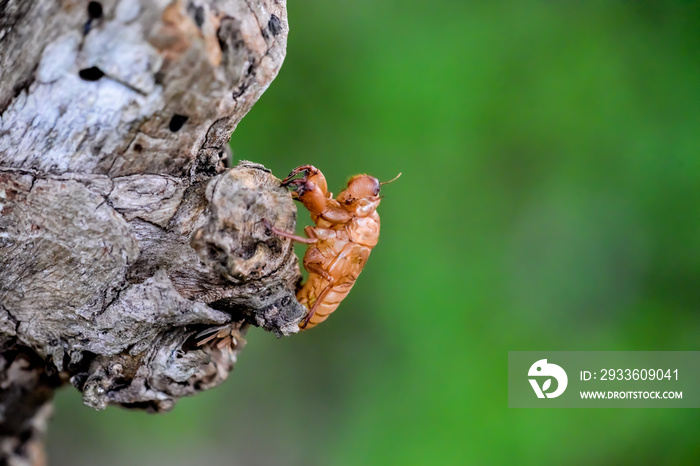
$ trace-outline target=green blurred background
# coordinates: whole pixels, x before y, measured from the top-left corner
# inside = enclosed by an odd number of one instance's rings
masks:
[[[381,240],[352,293],[327,322],[308,332],[281,340],[254,327],[234,373],[222,387],[180,402],[172,413],[156,417],[112,408],[101,414],[82,406],[76,390],[61,391],[49,440],[49,455],[57,465],[284,465],[581,463],[687,463],[700,457],[698,410],[520,410],[507,408],[507,352],[514,350],[698,350],[700,318],[700,9],[698,2],[497,2],[363,0],[353,1],[289,2],[290,33],[287,59],[277,79],[238,128],[231,141],[236,158],[262,162],[281,178],[297,165],[311,163],[322,169],[336,194],[349,176],[363,171],[388,180],[401,170],[403,178],[383,189]]]

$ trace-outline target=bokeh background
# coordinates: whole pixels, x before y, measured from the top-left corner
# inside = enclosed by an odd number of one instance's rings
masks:
[[[278,78],[236,130],[232,140],[235,157],[264,163],[281,178],[297,165],[311,163],[323,170],[336,194],[349,176],[364,171],[386,180],[403,171],[402,179],[383,188],[381,240],[350,296],[326,323],[308,332],[282,340],[253,328],[235,371],[224,386],[178,404],[172,413],[156,417],[112,408],[101,414],[82,406],[76,390],[62,390],[49,439],[49,454],[56,465],[191,465],[528,464],[680,464],[700,457],[697,409],[598,410],[520,410],[507,408],[507,352],[514,350],[699,350],[700,320],[700,8],[698,2],[503,2],[363,0],[302,2],[289,1],[290,34],[287,59]]]

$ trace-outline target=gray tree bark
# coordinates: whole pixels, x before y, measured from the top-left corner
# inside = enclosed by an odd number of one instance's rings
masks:
[[[159,412],[170,409],[179,398],[219,385],[234,366],[248,324],[257,325],[280,336],[295,333],[306,310],[294,299],[300,271],[290,241],[271,234],[264,220],[283,230],[294,230],[296,209],[289,194],[265,167],[248,162],[226,169],[226,147],[232,131],[277,74],[284,57],[288,27],[283,0],[106,0],[100,1],[0,0],[0,346],[0,464],[43,464],[42,438],[50,415],[53,390],[68,382],[83,393],[84,404],[100,410],[111,404]]]

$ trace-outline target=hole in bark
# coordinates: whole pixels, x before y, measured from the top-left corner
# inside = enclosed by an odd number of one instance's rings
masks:
[[[204,8],[201,6],[196,6],[190,3],[187,7],[187,11],[193,18],[198,28],[201,29],[203,25],[204,21]]]
[[[188,117],[183,115],[175,114],[174,114],[170,121],[169,125],[169,129],[173,132],[175,132],[179,131],[188,119]]]
[[[239,304],[235,304],[226,299],[223,299],[209,304],[210,307],[216,310],[227,313],[231,315],[232,321],[241,321],[245,319],[246,314],[250,313],[247,308],[243,307]]]
[[[143,401],[144,402],[122,403],[118,403],[123,407],[129,409],[142,410],[148,412],[158,412],[157,406],[153,402]]]
[[[92,67],[90,68],[83,69],[79,71],[79,75],[83,80],[90,81],[96,81],[102,78],[106,74],[102,70],[97,67]]]
[[[89,377],[89,373],[87,372],[80,372],[75,375],[71,378],[71,382],[75,388],[79,389],[77,390],[82,390],[85,384]]]
[[[34,82],[35,76],[36,66],[32,71],[30,76],[27,77],[13,87],[13,94],[16,99],[22,91],[26,91]]]
[[[275,235],[265,242],[265,244],[272,253],[277,254],[282,253],[282,247],[283,241],[276,235]],[[271,230],[269,237],[272,233]],[[267,234],[267,229],[266,232]]]
[[[91,1],[88,5],[87,9],[88,11],[88,15],[93,19],[97,19],[101,18],[103,14],[103,10],[102,6],[99,2]]]
[[[282,29],[282,25],[280,20],[277,16],[273,14],[268,22],[268,28],[273,35],[274,36],[278,35],[281,31]]]
[[[125,388],[129,387],[130,383],[131,382],[124,378],[120,378],[114,380],[112,385],[110,387],[110,391],[118,391]]]
[[[254,255],[257,250],[257,243],[250,243],[242,245],[240,254],[242,259],[246,260],[249,259],[254,256]]]
[[[233,99],[236,99],[245,93],[248,87],[246,83],[243,83],[238,89],[234,90],[232,95]]]
[[[143,146],[142,145],[137,143],[137,144],[134,145],[134,151],[137,152],[141,152],[143,150]]]
[[[255,68],[255,65],[253,64],[251,64],[248,68],[246,72],[246,75],[248,75],[252,74]]]
[[[28,428],[21,431],[18,436],[19,444],[14,448],[14,453],[20,456],[24,456],[26,452],[27,441],[28,442],[32,439],[33,435],[33,429]]]

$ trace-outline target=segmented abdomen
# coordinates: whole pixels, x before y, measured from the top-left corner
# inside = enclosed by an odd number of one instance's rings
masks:
[[[311,328],[327,319],[330,314],[335,310],[350,291],[363,268],[371,251],[369,247],[363,246],[353,242],[341,241],[336,239],[331,246],[325,242],[311,247],[305,258],[305,265],[308,270],[310,263],[314,259],[314,265],[327,272],[335,281],[331,288],[323,298],[316,308],[314,314],[307,324],[306,329]],[[316,301],[329,286],[329,281],[317,273],[309,272],[309,278],[297,295],[297,300],[311,311]],[[312,247],[318,250],[312,251]],[[322,258],[323,262],[318,261]]]
[[[323,300],[316,309],[314,314],[305,328],[308,329],[313,327],[326,320],[331,313],[336,310],[340,303],[347,295],[354,284],[354,279],[351,283],[347,283],[333,286]],[[297,297],[300,303],[310,309],[312,308],[316,300],[317,294],[318,296],[329,283],[320,276],[316,276],[318,280],[315,284],[317,285],[323,283],[322,289],[318,290],[311,281],[311,276],[306,285],[298,292]]]

